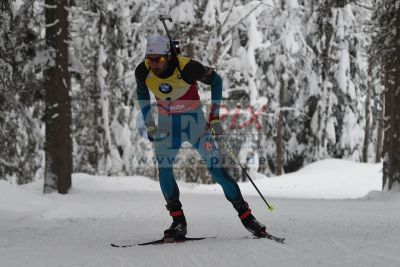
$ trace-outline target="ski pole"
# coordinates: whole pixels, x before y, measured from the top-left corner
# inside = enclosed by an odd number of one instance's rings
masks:
[[[235,163],[239,165],[242,170],[250,181],[256,190],[267,206],[269,211],[273,212],[274,207],[267,202],[267,201],[254,182],[244,167],[240,162],[238,158],[235,154],[233,149],[232,148],[222,137],[218,137],[219,141],[223,142],[224,150],[221,150],[226,153]],[[211,132],[214,136],[215,138],[215,133]]]
[[[176,57],[178,56],[178,54],[176,50],[175,46],[173,42],[169,31],[167,26],[165,22],[165,20],[169,20],[167,21],[172,22],[172,20],[171,16],[167,15],[159,15],[159,19],[162,23],[166,32],[168,38],[172,47],[173,52]]]

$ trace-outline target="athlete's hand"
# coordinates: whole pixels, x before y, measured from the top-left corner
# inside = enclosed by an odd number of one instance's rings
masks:
[[[154,142],[154,138],[155,140],[157,130],[154,121],[149,121],[151,122],[146,123],[147,135],[150,142]]]
[[[209,131],[214,137],[223,135],[224,129],[223,131],[223,127],[219,119],[217,118],[213,118],[215,119],[210,120],[207,125],[207,128]]]

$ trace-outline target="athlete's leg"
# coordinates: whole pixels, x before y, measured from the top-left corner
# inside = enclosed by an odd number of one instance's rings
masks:
[[[206,131],[205,134],[199,138],[197,142],[193,145],[197,150],[201,156],[211,174],[213,179],[219,184],[220,184],[223,190],[226,197],[230,202],[234,203],[242,199],[241,191],[237,183],[227,172],[223,165],[220,147],[212,136]]]
[[[267,235],[265,226],[257,221],[255,217],[253,216],[250,208],[243,198],[239,187],[236,181],[225,171],[223,162],[222,151],[219,145],[209,132],[199,128],[198,131],[202,130],[203,134],[197,141],[191,140],[192,145],[196,148],[205,162],[214,180],[220,184],[227,199],[231,202],[243,224],[255,237],[264,237]],[[198,126],[201,127],[201,122]],[[202,118],[204,118],[203,114]]]
[[[156,138],[155,147],[159,170],[159,180],[162,192],[167,203],[166,207],[173,221],[170,227],[164,231],[164,238],[168,238],[179,239],[184,238],[187,232],[187,225],[185,216],[182,209],[182,205],[179,199],[179,189],[173,174],[173,169],[177,154],[182,142],[181,134],[179,130],[180,126],[180,116],[165,116],[159,115],[158,132],[158,136],[165,138]]]
[[[221,151],[217,143],[211,134],[205,129],[206,125],[206,122],[204,114],[201,109],[195,110],[196,115],[191,117],[196,117],[196,123],[194,123],[192,119],[190,129],[192,133],[188,140],[199,153],[206,164],[214,180],[222,186],[225,195],[228,200],[233,203],[241,200],[242,196],[239,187],[237,183],[226,171],[223,166]]]
[[[155,147],[155,152],[158,165],[159,175],[159,181],[161,189],[165,199],[169,203],[179,201],[179,189],[175,180],[173,173],[173,167],[176,160],[176,156],[179,150],[181,144],[179,140],[174,136],[172,131],[173,127],[171,118],[169,116],[165,116],[159,115],[158,125],[156,138],[154,143]]]

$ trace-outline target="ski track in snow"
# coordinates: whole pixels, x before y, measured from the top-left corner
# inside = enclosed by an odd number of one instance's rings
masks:
[[[265,224],[271,233],[277,236],[286,237],[286,244],[281,244],[267,239],[253,240],[241,224],[234,210],[222,195],[215,195],[182,193],[181,197],[188,222],[188,237],[206,236],[218,238],[177,244],[124,248],[112,248],[109,243],[140,243],[160,238],[164,229],[169,226],[170,220],[160,192],[124,191],[82,192],[77,190],[66,196],[54,194],[42,197],[49,207],[40,209],[35,213],[10,220],[0,220],[0,266],[41,266],[83,266],[88,267],[109,266],[184,266],[356,266],[400,266],[399,246],[400,238],[396,233],[400,224],[400,214],[397,202],[374,200],[315,200],[293,199],[270,199],[276,208],[271,214],[259,198],[252,196],[245,197],[250,204],[256,217]]]
[[[157,182],[141,177],[98,177],[74,173],[73,187],[68,195],[51,194],[43,195],[41,181],[16,188],[0,180],[0,266],[60,267],[169,266],[211,266],[215,267],[230,266],[364,266],[400,266],[400,237],[397,233],[400,222],[400,194],[383,194],[378,191],[381,186],[380,166],[333,160],[326,160],[309,165],[298,172],[271,179],[260,178],[256,182],[276,209],[270,213],[249,183],[239,184],[256,217],[265,224],[271,234],[286,238],[284,245],[268,239],[252,239],[240,222],[230,203],[224,197],[219,185],[204,185],[180,184],[181,198],[188,223],[188,237],[217,237],[211,239],[175,244],[113,248],[109,243],[126,244],[135,244],[159,239],[171,222]],[[321,197],[329,199],[363,196],[369,192],[368,196],[362,199],[326,200],[317,199]],[[291,198],[271,198],[270,195]],[[305,197],[311,199],[295,199],[295,197]]]

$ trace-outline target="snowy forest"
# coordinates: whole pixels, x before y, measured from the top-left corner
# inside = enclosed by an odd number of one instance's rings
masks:
[[[147,139],[145,126],[136,98],[135,68],[145,57],[146,36],[156,33],[166,35],[159,14],[170,14],[173,21],[167,24],[174,39],[181,41],[181,55],[195,59],[212,68],[223,77],[224,128],[232,145],[249,172],[273,176],[295,171],[315,161],[332,158],[371,163],[383,161],[383,190],[389,190],[400,181],[400,69],[400,0],[263,0],[152,0],[0,0],[0,178],[16,184],[24,184],[44,178],[44,191],[66,193],[71,184],[71,173],[122,176],[141,175],[158,179],[152,144]],[[186,182],[207,183],[213,182],[195,151],[184,146],[178,155],[182,160],[175,165],[176,177]],[[210,87],[201,85],[200,92],[206,111],[211,98]],[[238,166],[228,166],[238,181],[245,179]]]

